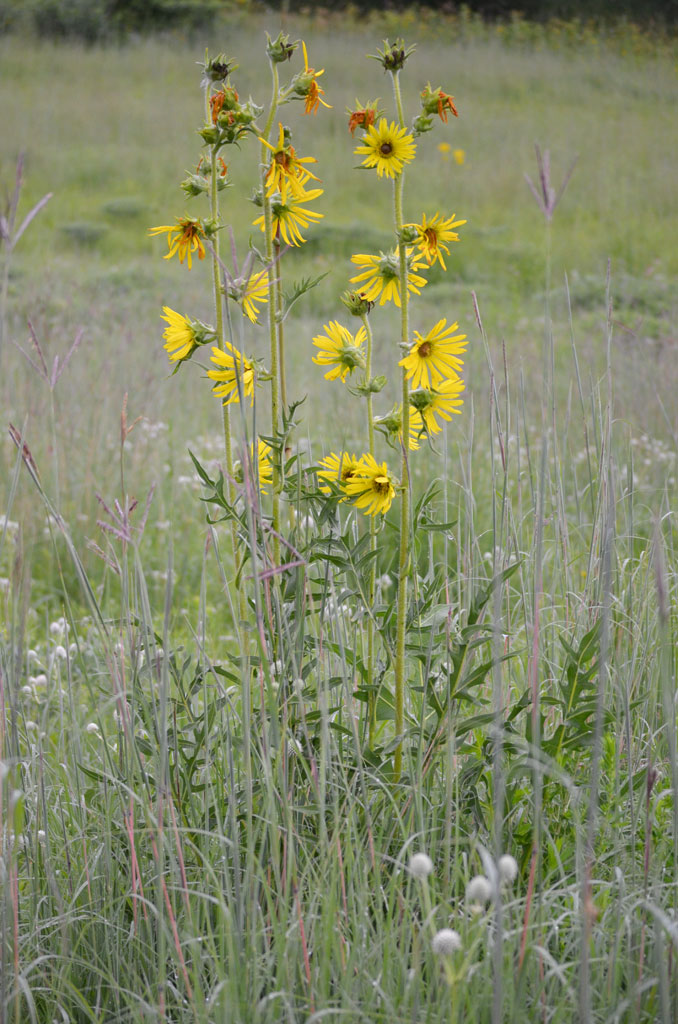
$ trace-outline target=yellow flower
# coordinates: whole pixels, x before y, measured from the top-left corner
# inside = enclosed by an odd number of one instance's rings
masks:
[[[332,453],[328,456],[320,460],[319,465],[326,467],[317,473],[319,479],[326,480],[332,484],[342,486],[351,479],[360,465],[360,460],[354,455],[342,451],[338,453]],[[320,484],[320,490],[326,494],[332,494],[333,487]]]
[[[253,404],[253,399],[255,376],[255,368],[253,362],[239,352],[230,342],[225,342],[226,352],[213,346],[211,360],[220,370],[207,370],[207,375],[210,379],[219,382],[212,390],[215,395],[224,399],[223,405],[239,401],[239,381],[244,396],[250,398]]]
[[[463,360],[458,357],[466,348],[466,335],[453,333],[460,326],[456,322],[449,327],[446,326],[446,319],[441,319],[427,335],[423,336],[415,331],[415,341],[406,357],[398,363],[406,369],[406,378],[411,379],[413,388],[437,388],[440,383],[447,378],[454,380],[460,379],[457,371],[463,366]]]
[[[324,328],[326,334],[315,336],[313,342],[320,350],[313,360],[317,365],[331,367],[325,375],[325,379],[333,380],[340,378],[343,383],[347,375],[352,373],[356,367],[364,368],[365,364],[362,346],[366,339],[366,328],[362,325],[354,337],[349,330],[336,321],[330,321]]]
[[[440,381],[434,389],[423,389],[412,392],[410,398],[413,408],[411,415],[416,414],[425,424],[426,430],[430,433],[436,433],[442,431],[442,425],[437,422],[436,415],[449,422],[452,418],[450,414],[460,414],[463,403],[463,399],[459,397],[465,389],[464,381],[458,377]]]
[[[361,458],[356,469],[343,485],[348,499],[368,515],[385,514],[389,509],[395,494],[395,489],[392,478],[389,473],[386,462],[379,464],[370,453],[366,453]]]
[[[164,347],[167,352],[171,362],[178,362],[189,358],[198,344],[196,337],[196,331],[192,323],[188,318],[166,306],[163,306],[163,318],[169,326],[162,332],[165,339]]]
[[[205,248],[203,242],[205,232],[202,224],[199,219],[188,217],[177,218],[176,225],[165,225],[149,228],[149,235],[153,236],[163,233],[167,234],[169,250],[164,259],[170,259],[177,251],[182,265],[186,256],[188,267],[191,270],[191,252],[197,251],[199,259],[205,259]]]
[[[417,231],[417,237],[415,245],[421,254],[421,258],[426,260],[427,265],[431,266],[438,260],[445,271],[447,269],[442,254],[442,250],[449,255],[450,250],[444,243],[448,241],[458,241],[460,236],[452,229],[466,223],[466,220],[455,220],[455,214],[446,219],[441,218],[440,214],[436,213],[428,222],[425,214],[422,215],[422,223],[413,225]]]
[[[309,157],[298,158],[293,147],[285,144],[285,135],[283,125],[279,121],[279,139],[276,147],[261,137],[261,142],[272,151],[272,157],[266,177],[266,195],[270,197],[277,191],[281,196],[281,200],[284,204],[287,200],[288,191],[292,192],[295,197],[304,197],[304,184],[310,179],[319,180],[304,164],[317,162],[315,158]]]
[[[273,472],[272,463],[270,458],[272,449],[266,442],[259,438],[257,442],[257,450],[258,478],[260,490],[264,495],[268,493],[264,486],[270,486],[273,481]],[[251,448],[251,457],[254,461],[254,447],[252,443]]]
[[[416,146],[412,136],[394,122],[388,124],[385,118],[381,118],[377,127],[370,125],[363,139],[363,143],[354,150],[355,155],[366,154],[361,166],[376,167],[378,175],[394,178],[401,173],[405,164],[410,162],[415,158]]]
[[[441,155],[444,161],[448,159],[448,155],[451,151],[451,147],[449,143],[445,142],[439,143],[437,148]]]
[[[267,302],[269,286],[268,279],[268,272],[265,270],[258,274],[250,277],[247,283],[242,290],[239,297],[244,313],[252,323],[258,323],[258,309],[255,303]]]
[[[297,89],[309,90],[301,92],[305,97],[305,114],[316,114],[320,103],[327,108],[332,109],[330,105],[320,98],[324,94],[324,90],[320,88],[316,79],[324,73],[324,68],[316,72],[313,68],[309,68],[308,62],[306,45],[302,39],[302,46],[304,58],[305,72],[300,78]]]
[[[300,204],[311,201],[323,194],[323,189],[313,189],[290,198],[285,204],[280,196],[274,196],[271,203],[272,219],[272,226],[274,237],[281,237],[286,244],[297,246],[307,241],[301,234],[301,230],[307,229],[310,223],[323,218],[323,214],[304,209]],[[260,226],[261,230],[265,232],[265,219],[263,215],[254,220],[252,224]]]
[[[465,151],[462,149],[455,149],[453,152],[453,156],[456,163],[460,166],[464,164],[465,160]]]
[[[350,279],[351,283],[364,282],[359,289],[365,301],[374,302],[378,297],[380,306],[392,299],[397,307],[401,306],[400,289],[400,266],[398,250],[393,250],[385,255],[382,251],[378,256],[363,254],[357,254],[351,257],[351,262],[362,268],[367,268],[364,272]],[[408,291],[420,294],[420,290],[426,283],[426,278],[415,273],[423,266],[418,255],[414,254],[414,249],[409,247],[406,251],[407,259],[407,271]]]
[[[409,450],[418,450],[420,446],[419,439],[424,430],[424,425],[421,414],[415,409],[411,407],[409,415],[409,435],[408,446]],[[398,436],[401,446],[403,442],[402,426]],[[402,414],[402,405],[401,408],[401,416]]]

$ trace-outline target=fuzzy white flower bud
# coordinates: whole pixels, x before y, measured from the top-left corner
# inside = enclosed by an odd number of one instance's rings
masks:
[[[456,930],[445,928],[438,931],[433,938],[432,943],[432,950],[434,954],[442,956],[450,956],[461,949],[462,944],[460,935]]]
[[[434,866],[432,860],[426,853],[418,852],[411,856],[408,866],[408,870],[414,878],[421,880],[425,879],[433,870]]]
[[[514,882],[518,874],[518,865],[514,857],[509,854],[504,854],[499,859],[497,863],[497,867],[499,875],[501,881],[510,885]]]
[[[466,891],[466,898],[469,903],[478,905],[482,907],[490,901],[492,894],[492,887],[488,879],[482,875],[477,875],[472,878],[468,884]]]

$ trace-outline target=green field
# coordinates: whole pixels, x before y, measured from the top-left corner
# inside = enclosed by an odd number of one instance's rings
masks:
[[[17,157],[26,154],[17,223],[46,192],[54,193],[1,268],[8,280],[0,363],[0,747],[3,877],[0,1021],[83,1022],[542,1021],[678,1021],[678,845],[676,710],[678,275],[676,176],[678,79],[672,50],[585,39],[565,45],[522,29],[452,33],[404,15],[403,34],[418,45],[402,76],[404,107],[414,113],[426,81],[453,94],[461,115],[418,139],[417,159],[405,173],[406,221],[439,211],[467,219],[449,258],[411,303],[411,329],[424,332],[443,315],[467,334],[465,409],[434,444],[411,456],[415,514],[408,618],[405,758],[401,778],[394,776],[393,673],[386,653],[396,631],[397,506],[378,534],[376,602],[366,602],[365,518],[343,507],[331,542],[315,501],[289,491],[280,529],[302,563],[276,584],[239,582],[249,602],[246,627],[236,589],[229,527],[208,525],[190,449],[213,478],[224,465],[221,411],[196,356],[173,377],[162,345],[163,304],[209,322],[214,316],[209,259],[187,271],[147,229],[207,209],[177,186],[200,158],[203,97],[198,83],[205,46],[235,57],[237,91],[265,105],[270,92],[264,33],[280,26],[242,14],[216,38],[136,40],[118,48],[88,49],[10,37],[0,41],[0,201],[12,194]],[[391,187],[358,167],[344,109],[375,97],[393,118],[390,77],[365,55],[365,30],[322,16],[286,23],[293,39],[303,35],[332,109],[304,118],[300,104],[282,109],[300,154],[315,156],[325,195],[312,205],[324,217],[283,260],[285,282],[326,274],[296,305],[285,326],[289,399],[303,399],[288,452],[314,462],[331,451],[365,450],[364,405],[312,364],[313,339],[330,320],[350,321],[340,300],[353,270],[350,257],[393,245]],[[241,264],[250,244],[264,247],[250,195],[259,175],[259,145],[247,139],[228,154],[230,188],[221,194],[223,223],[232,226]],[[394,367],[397,309],[374,309],[374,371],[390,377],[375,410],[386,414],[400,394]],[[555,189],[577,160],[549,228],[524,179],[538,180],[534,145],[549,151]],[[377,740],[366,742],[366,622],[372,616],[381,641]],[[267,361],[269,330],[238,325],[235,344]],[[445,926],[460,933],[461,949],[448,958],[433,953],[431,936]],[[494,892],[486,910],[470,908],[467,883],[483,872]],[[517,858],[519,877],[501,887],[492,874],[505,851]],[[435,866],[427,881],[407,871],[412,853],[426,850]],[[259,434],[272,429],[265,390],[254,407]],[[33,480],[7,430],[20,433],[37,468]],[[138,499],[127,539],[114,503]],[[372,52],[399,23],[370,21]],[[81,331],[80,343],[57,381],[51,373]],[[380,456],[395,466],[400,455],[380,442]],[[234,415],[237,454],[244,420]],[[465,152],[460,164],[439,143]]]

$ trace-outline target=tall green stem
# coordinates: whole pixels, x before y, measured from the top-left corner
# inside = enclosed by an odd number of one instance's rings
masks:
[[[218,230],[212,238],[212,262],[217,344],[221,351],[226,352],[226,344],[219,253],[220,240]],[[232,438],[229,406],[222,402],[222,415],[228,496],[231,504],[236,500]],[[217,155],[217,147],[212,145],[210,153],[210,194],[211,218],[214,225],[219,225],[219,201]],[[231,519],[231,537],[235,574],[237,578],[240,564],[238,541],[235,521]],[[241,622],[246,618],[247,608],[245,589],[241,585],[239,589],[239,614]],[[211,120],[210,97],[209,85],[205,91],[206,117],[208,124]],[[241,636],[241,623],[235,623],[236,636]]]
[[[217,230],[212,239],[212,263],[217,342],[220,349],[226,352],[219,254],[219,234]],[[229,499],[232,503],[235,497],[234,490],[233,456],[229,405],[223,404],[222,409],[224,439]],[[211,171],[210,186],[211,218],[214,224],[219,224],[219,205],[217,159],[217,147],[212,145],[210,155],[210,167]],[[205,101],[207,122],[211,121],[209,86],[205,91]],[[238,547],[234,542],[234,556]]]
[[[377,695],[374,689],[375,664],[374,623],[371,614],[367,622],[368,672],[368,683],[370,687],[368,699],[368,740],[370,748],[374,747],[376,727],[376,717]],[[372,555],[368,589],[368,598],[370,610],[374,608],[376,589],[376,551],[377,547],[375,518],[373,515],[370,519],[370,551]],[[371,379],[372,345],[372,332],[367,315],[363,314],[361,319],[366,331],[367,336],[366,357],[364,383],[368,385]],[[373,396],[371,390],[366,396],[367,415],[369,444],[369,452],[374,458],[375,452],[375,444],[373,406]]]
[[[270,198],[266,194],[266,178],[268,167],[268,148],[262,141],[261,152],[262,184],[266,262],[268,267],[269,331],[271,387],[271,433],[275,436],[279,433],[280,419],[280,368],[278,356],[278,293],[274,282],[279,270],[278,263],[273,262],[274,250],[272,226],[273,222]],[[278,537],[280,524],[279,468],[274,458],[273,464],[272,507],[273,558],[275,565],[280,565],[280,545]],[[266,125],[262,139],[268,140],[277,108],[279,93],[279,76],[276,62],[271,62],[273,83],[271,103]]]
[[[407,579],[409,568],[409,517],[410,489],[407,447],[410,427],[409,383],[403,367],[402,376],[402,426],[401,495],[396,637],[395,682],[395,732],[397,737],[402,737],[404,726],[405,639],[407,600]],[[402,239],[404,174],[402,173],[394,181],[394,210],[395,228],[398,239],[401,312],[401,343],[405,348],[409,342],[409,332],[407,270],[407,248]],[[400,127],[405,128],[398,73],[394,72],[392,76]],[[394,775],[396,782],[400,778],[402,770],[402,739],[399,739],[394,754]]]

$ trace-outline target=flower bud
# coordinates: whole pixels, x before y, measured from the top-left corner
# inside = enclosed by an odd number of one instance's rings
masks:
[[[412,126],[415,137],[426,133],[432,130],[433,126],[433,118],[424,114],[420,114],[413,119]]]
[[[194,197],[203,193],[207,193],[209,187],[206,178],[201,175],[195,174],[189,174],[188,177],[181,182],[181,187],[188,197]]]
[[[365,396],[378,393],[382,391],[387,382],[387,377],[383,375],[378,375],[373,377],[366,383],[362,383],[355,386],[355,392],[361,395]]]
[[[273,63],[283,63],[290,59],[298,44],[297,42],[290,43],[288,35],[284,35],[282,30],[276,39],[272,40],[267,32],[267,40],[266,51],[269,58]]]
[[[233,62],[224,54],[222,53],[213,58],[206,58],[203,68],[203,84],[206,84],[224,81],[233,70],[237,69],[238,65]]]
[[[369,314],[374,304],[374,303],[366,299],[362,293],[347,291],[340,296],[342,302],[353,316],[363,316]]]
[[[411,46],[405,49],[404,42],[400,37],[392,45],[386,40],[384,40],[384,50],[378,50],[376,55],[369,55],[381,63],[385,70],[393,72],[398,72],[403,68],[407,59],[415,49],[415,46]]]
[[[211,125],[206,125],[197,132],[203,139],[206,144],[213,145],[219,141],[220,133],[218,127]]]
[[[407,245],[413,244],[418,238],[419,234],[417,226],[413,224],[406,224],[398,233],[398,237],[399,241]]]
[[[412,391],[409,397],[410,401],[410,405],[420,413],[425,412],[433,403],[436,397],[428,390],[423,388]]]
[[[296,95],[300,97],[306,97],[311,89],[312,84],[315,80],[315,71],[302,71],[295,76],[290,84],[290,90]]]

